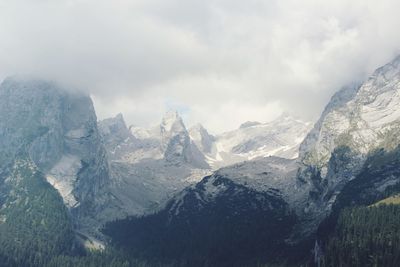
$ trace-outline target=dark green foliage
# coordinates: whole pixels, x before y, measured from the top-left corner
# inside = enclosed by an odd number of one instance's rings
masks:
[[[110,249],[103,252],[93,252],[87,253],[77,242],[71,219],[62,199],[54,188],[46,182],[43,176],[26,157],[20,157],[15,163],[8,175],[2,178],[7,178],[8,189],[7,196],[0,210],[0,267],[62,267],[66,266],[99,267],[151,266],[144,263],[129,259],[117,251]]]
[[[66,209],[61,198],[55,190],[45,181],[43,176],[29,164],[29,160],[23,159],[19,159],[15,165],[9,177],[10,181],[14,185],[9,193],[7,200],[0,211],[0,215],[2,219],[0,226],[0,254],[7,255],[7,260],[2,262],[6,266],[38,266],[42,265],[54,255],[65,253],[71,253],[75,250],[74,234],[71,222]]]
[[[325,259],[324,266],[366,266],[384,266],[388,267],[393,266],[400,266],[400,205],[379,205],[381,206],[347,208],[342,211],[339,217],[334,233],[327,241],[325,247]]]
[[[400,149],[399,147],[389,152],[382,149],[376,151],[370,154],[359,174],[352,180],[345,185],[337,197],[332,209],[331,215],[322,222],[318,231],[318,238],[324,240],[330,235],[335,228],[340,213],[345,207],[360,206],[367,206],[400,192]],[[387,185],[383,191],[382,186],[386,184]]]
[[[333,212],[336,213],[345,207],[356,205],[370,205],[397,192],[400,192],[400,180],[400,149],[399,147],[394,150],[388,152],[382,149],[376,151],[370,155],[365,163],[363,168],[356,178],[349,182],[338,196],[333,208]],[[393,185],[389,186],[383,191],[378,189],[385,183]]]
[[[46,263],[45,267],[117,267],[144,266],[150,266],[143,263],[132,260],[126,259],[122,254],[112,250],[108,250],[103,252],[91,252],[84,256],[76,256],[60,255],[53,257],[50,261]]]
[[[210,202],[205,201],[203,184],[208,178],[186,193],[183,199],[171,203],[162,211],[153,215],[140,218],[130,218],[108,224],[104,231],[107,235],[112,236],[113,243],[135,255],[148,259],[159,259],[166,262],[187,262],[182,266],[254,266],[258,262],[265,262],[283,255],[287,247],[284,241],[288,236],[296,220],[295,216],[289,211],[286,203],[273,193],[261,193],[236,184],[229,180],[221,177],[215,180],[215,185],[223,185],[227,189],[223,196],[216,196],[214,200]]]
[[[400,266],[399,259],[390,252],[400,235],[399,206],[392,206],[366,207],[400,192],[400,148],[388,152],[382,149],[371,153],[360,173],[351,181],[347,183],[337,197],[331,215],[319,226],[318,237],[326,246],[325,251],[327,255],[326,266]],[[393,235],[389,239],[387,235]]]

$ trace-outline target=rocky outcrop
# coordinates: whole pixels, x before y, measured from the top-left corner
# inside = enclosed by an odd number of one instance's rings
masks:
[[[378,69],[363,83],[359,86],[351,87],[342,90],[333,96],[319,120],[303,142],[300,148],[300,160],[302,164],[298,177],[310,191],[308,204],[304,211],[303,217],[313,218],[316,223],[329,214],[337,196],[346,184],[351,181],[361,172],[368,157],[379,149],[390,151],[397,147],[400,142],[396,137],[400,133],[400,56],[393,61]]]
[[[27,152],[32,162],[45,176],[48,181],[59,193],[75,218],[79,227],[89,227],[96,220],[96,216],[107,202],[108,195],[106,190],[109,180],[106,153],[97,128],[97,121],[92,102],[90,97],[77,92],[68,91],[54,83],[45,81],[12,77],[5,80],[0,87],[0,147],[2,152],[0,160],[0,165],[3,170],[21,154]]]
[[[121,218],[131,215],[139,215],[152,212],[160,207],[174,195],[188,186],[196,182],[209,173],[209,167],[195,143],[191,140],[183,122],[176,112],[168,112],[164,117],[160,125],[148,130],[132,127],[128,129],[123,119],[122,115],[99,122],[99,128],[105,141],[110,163],[111,182],[110,191],[114,197],[113,205],[107,211],[109,218]]]
[[[394,61],[375,71],[369,79],[359,86],[354,86],[343,89],[333,96],[320,118],[301,145],[298,159],[290,160],[273,157],[263,157],[223,168],[177,195],[160,211],[152,217],[148,218],[149,222],[156,217],[155,227],[169,225],[172,221],[171,227],[179,237],[182,233],[172,222],[179,222],[193,221],[202,216],[204,207],[209,209],[206,213],[215,215],[219,220],[223,220],[217,214],[235,217],[238,222],[245,219],[247,212],[252,213],[257,206],[259,214],[263,214],[263,209],[273,212],[276,208],[292,212],[296,220],[289,220],[282,231],[288,231],[283,243],[289,246],[295,246],[315,237],[317,229],[322,221],[329,216],[333,207],[341,206],[356,201],[369,204],[364,199],[373,200],[395,185],[399,185],[398,150],[394,150],[400,143],[398,138],[400,122],[400,56]],[[232,146],[233,141],[228,142],[235,151],[243,153],[251,150],[253,143],[242,142],[240,146]],[[235,214],[225,214],[230,208],[229,203],[243,203]],[[281,132],[289,131],[291,123],[289,119],[281,119]],[[258,131],[260,124],[250,125],[243,126],[239,131]],[[272,215],[274,219],[285,221],[284,213]],[[242,194],[243,190],[253,194],[247,194],[244,200]],[[267,195],[268,202],[258,201]],[[273,202],[283,205],[279,207],[272,205]],[[226,234],[223,229],[217,236]],[[127,220],[128,224],[138,222]],[[244,139],[232,134],[235,138]]]

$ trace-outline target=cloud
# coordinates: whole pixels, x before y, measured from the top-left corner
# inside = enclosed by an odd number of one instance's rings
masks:
[[[307,119],[315,119],[334,92],[344,85],[364,79],[376,68],[388,61],[400,52],[400,19],[397,14],[400,7],[399,1],[343,0],[328,1],[306,0],[239,1],[235,0],[117,0],[113,1],[95,0],[0,0],[0,78],[14,74],[31,74],[49,79],[55,79],[75,87],[79,87],[93,95],[99,118],[122,112],[130,124],[145,125],[157,123],[167,108],[175,108],[183,111],[185,120],[190,124],[201,122],[213,132],[228,130],[247,120],[269,121],[285,110]]]

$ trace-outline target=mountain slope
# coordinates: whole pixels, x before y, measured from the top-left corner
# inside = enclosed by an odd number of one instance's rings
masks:
[[[193,241],[207,235],[207,229],[221,222],[227,225],[245,221],[248,212],[262,215],[265,209],[271,214],[266,224],[282,220],[282,229],[275,225],[284,236],[276,237],[272,240],[264,240],[265,244],[273,243],[283,251],[294,248],[304,247],[303,256],[307,256],[311,242],[315,238],[318,227],[332,212],[339,211],[350,203],[374,203],[399,184],[397,147],[400,143],[398,138],[400,102],[400,56],[394,61],[375,71],[373,75],[361,85],[347,88],[334,95],[317,123],[301,145],[300,156],[297,160],[286,160],[273,157],[262,158],[224,168],[174,197],[163,209],[151,216],[142,218],[131,218],[109,225],[106,231],[122,246],[127,246],[137,253],[147,253],[147,257],[159,256],[159,248],[166,253],[165,257],[181,257],[181,252],[191,239],[184,236],[191,236],[183,230],[186,222],[193,226],[200,217],[205,226],[197,227]],[[118,231],[118,225],[126,229],[131,227],[137,232],[159,231],[166,232],[174,230],[174,236],[166,238],[171,245],[177,243],[177,247],[165,248],[167,244],[151,247],[142,242],[141,236],[133,237],[132,243],[124,239]],[[224,250],[216,252],[213,248],[198,242],[195,250],[214,255],[217,262],[213,265],[229,264],[229,260],[224,257]],[[249,225],[240,229],[246,233],[259,229],[257,225]],[[228,231],[220,228],[213,238],[225,237]],[[253,255],[264,261],[272,261],[280,256],[275,255],[265,258],[259,255]],[[289,212],[296,219],[286,221],[281,211]],[[240,130],[257,127],[261,124],[247,123]],[[234,211],[230,209],[229,203],[236,205],[238,209]],[[207,222],[203,217],[209,216],[216,221]],[[274,229],[262,229],[267,236]],[[201,138],[208,136],[203,132],[197,142],[201,144]],[[256,192],[242,197],[243,190],[247,192]],[[268,201],[260,203],[261,196],[265,196]],[[246,151],[247,146],[238,146],[242,151]],[[231,253],[240,259],[240,252]]]
[[[27,153],[30,160],[46,178],[49,183],[57,190],[66,205],[74,216],[75,223],[88,231],[96,221],[96,216],[107,201],[108,167],[105,151],[97,127],[96,117],[92,103],[88,96],[77,93],[69,92],[51,82],[20,78],[6,78],[0,87],[0,147],[3,152],[0,157],[0,170],[5,171],[12,164],[20,153]]]
[[[99,131],[101,135],[108,153],[108,157],[111,159],[120,159],[128,156],[133,150],[137,149],[140,144],[138,140],[133,136],[127,127],[124,120],[122,114],[118,114],[116,117],[103,120],[98,123]]]
[[[318,226],[318,222],[329,215],[333,204],[343,188],[361,172],[366,161],[371,154],[380,149],[390,152],[398,146],[400,142],[397,137],[400,129],[400,80],[400,57],[396,57],[393,61],[378,69],[360,86],[345,89],[336,94],[328,105],[320,119],[300,147],[301,162],[304,164],[299,172],[299,177],[310,190],[310,199],[307,211],[303,216],[308,218],[315,217],[315,225],[311,229]]]
[[[9,171],[3,172],[2,178],[4,182],[1,190],[7,197],[3,198],[0,209],[0,255],[4,255],[1,264],[3,266],[34,266],[33,263],[37,264],[46,262],[58,255],[70,255],[77,251],[77,245],[72,220],[58,192],[47,183],[45,178],[35,165],[24,152],[20,152],[17,156],[14,163],[10,167]]]
[[[347,183],[338,195],[334,204],[332,212],[328,218],[323,221],[318,230],[318,238],[323,241],[325,254],[324,261],[334,265],[369,266],[398,266],[399,262],[398,247],[398,232],[400,228],[398,221],[399,207],[391,205],[398,204],[398,195],[400,191],[400,146],[389,152],[381,149],[369,155],[363,166],[361,171],[354,179]]]
[[[314,128],[301,145],[302,156],[305,161],[319,166],[323,166],[329,161],[330,155],[336,147],[345,146],[349,146],[352,150],[364,155],[376,148],[381,147],[392,149],[396,147],[396,142],[390,142],[387,136],[392,135],[398,131],[400,114],[399,104],[400,102],[400,56],[391,62],[376,70],[371,77],[360,86],[346,89],[341,91],[334,96],[324,112],[321,118]]]
[[[297,161],[271,157],[237,164],[224,168],[205,178],[200,182],[185,189],[174,197],[159,211],[151,215],[140,217],[131,217],[107,224],[103,232],[112,238],[112,243],[133,255],[140,255],[150,259],[156,258],[168,262],[182,261],[191,266],[255,266],[260,262],[274,262],[279,258],[285,258],[289,261],[297,262],[303,258],[309,247],[307,243],[295,244],[291,242],[293,230],[298,222],[298,218],[293,208],[305,193],[294,188],[296,184],[296,174],[298,167]]]
[[[115,205],[109,208],[109,219],[147,213],[152,211],[162,205],[175,194],[186,187],[196,182],[209,173],[209,169],[204,157],[190,138],[181,118],[174,112],[170,112],[165,115],[159,127],[143,134],[136,134],[137,128],[128,129],[121,115],[98,122],[102,137],[106,140],[106,147],[110,162],[110,170],[112,181],[110,189],[115,200]]]
[[[254,264],[259,260],[265,260],[277,257],[283,254],[283,249],[291,249],[285,241],[290,235],[291,229],[296,221],[296,215],[292,213],[288,205],[283,199],[284,192],[274,189],[268,189],[268,181],[272,181],[279,177],[270,175],[269,171],[264,172],[262,166],[267,162],[261,161],[240,165],[225,169],[205,178],[195,185],[187,188],[167,203],[164,209],[156,214],[137,218],[130,218],[107,224],[104,233],[112,237],[113,243],[127,250],[134,255],[143,255],[149,258],[158,258],[167,261],[185,261],[187,265],[194,266],[240,266],[247,264]],[[257,169],[251,178],[241,176],[243,170],[247,175],[248,169]],[[280,166],[281,159],[271,159],[275,164]],[[236,178],[231,180],[230,172],[236,173]],[[258,188],[261,183],[266,188]],[[276,182],[281,184],[282,180]],[[281,185],[283,191],[285,186]],[[247,185],[252,182],[252,186]]]
[[[196,126],[190,130],[192,137],[199,146],[203,149],[202,151],[206,156],[209,163],[214,169],[247,160],[255,159],[259,157],[276,156],[292,159],[297,157],[299,146],[310,129],[312,124],[295,119],[289,115],[283,114],[282,116],[268,123],[261,123],[249,122],[242,124],[240,128],[235,130],[218,135],[214,137],[209,135],[202,127]]]

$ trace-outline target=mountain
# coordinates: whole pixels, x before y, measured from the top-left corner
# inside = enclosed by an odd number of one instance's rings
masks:
[[[148,258],[160,258],[167,262],[182,261],[187,266],[246,266],[251,263],[255,266],[258,261],[283,256],[283,250],[290,250],[284,241],[290,237],[292,227],[297,219],[284,199],[288,191],[285,184],[286,170],[290,173],[297,170],[295,161],[277,158],[266,158],[256,161],[242,163],[222,169],[210,176],[205,177],[202,181],[185,189],[166,204],[165,208],[159,212],[152,215],[135,219],[129,218],[107,224],[104,233],[112,238],[114,245],[127,249],[128,253],[135,255],[143,255]],[[271,173],[279,173],[283,177],[273,177]],[[268,169],[268,161],[272,167]]]
[[[391,195],[400,193],[400,181],[398,160],[400,105],[400,56],[386,65],[378,69],[363,84],[344,88],[334,95],[314,127],[307,135],[303,142],[296,140],[299,147],[299,158],[293,160],[271,157],[263,157],[223,168],[172,198],[165,207],[155,214],[142,218],[131,217],[119,222],[108,224],[105,230],[111,237],[114,243],[134,253],[143,254],[153,257],[177,259],[183,257],[200,265],[206,262],[213,266],[229,265],[236,261],[243,265],[242,260],[250,264],[254,257],[266,262],[273,262],[280,258],[285,258],[294,263],[305,260],[316,238],[325,238],[331,233],[325,229],[338,227],[337,215],[344,207],[356,204],[369,205]],[[215,138],[214,144],[219,144],[220,151],[247,153],[253,148],[252,143],[240,146],[236,146],[235,137],[241,142],[245,137],[238,138],[236,134],[225,134]],[[243,259],[243,254],[229,246],[239,247],[243,243],[265,249],[270,245],[268,252],[264,254],[265,258],[255,253],[253,258]],[[161,241],[155,246],[149,246],[143,240],[145,236],[152,236],[151,232],[160,233],[173,233],[173,236],[163,236],[167,241]],[[255,214],[262,217],[267,212],[269,218],[264,221],[265,225],[274,224],[275,226],[268,228],[249,222],[245,223],[247,217],[251,218]],[[252,131],[256,132],[262,124],[254,123],[247,123],[238,130],[249,135]],[[282,129],[291,130],[292,119],[281,119],[273,124],[282,123]],[[247,243],[246,236],[255,236],[258,232],[260,239],[254,238],[254,243]],[[207,134],[197,134],[196,142],[200,144]],[[218,240],[219,249],[214,248],[208,240]],[[192,246],[189,251],[199,251],[195,256],[184,249],[188,246]],[[119,226],[128,234],[126,238],[118,231]],[[217,228],[209,237],[207,230]],[[225,251],[230,251],[231,259],[226,258]],[[275,249],[281,251],[282,255],[274,254]],[[175,244],[172,248],[166,248],[167,244]],[[221,149],[224,140],[227,148]],[[134,238],[134,233],[142,233]],[[238,209],[231,209],[234,204]],[[194,228],[193,233],[188,230]],[[278,236],[277,229],[282,236]],[[243,237],[240,233],[247,233]]]
[[[214,137],[210,135],[201,126],[196,126],[190,130],[191,135],[206,156],[208,163],[215,169],[247,160],[251,160],[259,157],[276,156],[292,159],[298,157],[298,152],[299,146],[310,129],[311,124],[294,118],[284,113],[283,115],[268,123],[246,122],[241,125],[239,129],[223,133]]]
[[[176,149],[182,160],[198,162],[198,166],[205,168],[204,160],[213,170],[236,163],[261,157],[276,156],[292,159],[298,157],[298,150],[299,146],[308,132],[311,128],[311,124],[284,114],[273,121],[267,123],[249,122],[245,122],[238,129],[214,136],[207,131],[200,123],[193,126],[187,131],[179,115],[175,112],[169,112],[163,119],[161,125],[147,129],[132,126],[130,128],[133,135],[145,144],[147,149],[141,151],[143,157],[158,159],[167,157],[166,152],[167,143],[171,138],[170,129],[174,125],[172,132],[174,134],[180,133],[176,140],[179,139],[181,144],[176,143],[174,148],[170,147],[170,151]],[[140,159],[141,155],[135,156]],[[181,148],[186,148],[185,152]],[[174,161],[171,157],[170,160]]]
[[[196,124],[189,129],[189,133],[190,137],[199,149],[202,152],[206,155],[210,153],[211,153],[214,141],[215,141],[215,137],[208,133],[208,131],[200,124]]]
[[[208,168],[208,164],[206,163],[203,155],[196,146],[190,138],[189,134],[182,120],[177,112],[167,112],[163,119],[160,127],[161,131],[161,145],[163,149],[164,153],[164,157],[167,162],[174,164],[178,164],[182,162],[190,164],[198,168]]]
[[[360,171],[352,180],[345,184],[343,188],[337,195],[330,214],[318,227],[317,237],[325,251],[324,261],[331,265],[356,266],[397,266],[399,262],[398,248],[397,248],[400,225],[398,218],[399,214],[398,197],[400,193],[400,145],[393,150],[378,149],[368,155]]]
[[[204,156],[190,137],[188,132],[181,118],[176,111],[168,111],[162,119],[161,124],[149,129],[145,129],[138,127],[131,126],[130,129],[131,133],[139,140],[140,146],[132,155],[131,161],[140,161],[144,159],[163,159],[171,164],[179,165],[180,164],[187,164],[192,166],[195,168],[207,169],[209,167],[205,160]]]
[[[398,104],[400,100],[400,56],[391,62],[376,70],[365,82],[358,86],[346,88],[335,94],[312,131],[307,136],[300,148],[301,161],[304,165],[300,171],[299,177],[310,187],[310,195],[312,200],[309,204],[307,217],[316,217],[317,223],[328,215],[339,194],[347,184],[363,171],[365,163],[371,155],[380,149],[389,152],[395,149],[400,143],[397,137],[400,129],[400,109]],[[382,190],[391,183],[381,185]]]
[[[109,153],[108,152],[108,157],[112,159],[120,159],[129,156],[130,152],[135,149],[139,146],[139,142],[131,133],[127,127],[124,120],[122,114],[118,114],[115,118],[111,118],[103,120],[98,123],[99,130],[102,136],[106,149]]]
[[[337,147],[342,146],[348,146],[353,150],[363,155],[378,147],[382,147],[393,148],[393,144],[387,139],[388,135],[392,135],[397,131],[400,114],[398,106],[400,99],[399,87],[400,77],[400,57],[398,57],[391,62],[376,70],[370,78],[360,86],[347,88],[341,91],[334,96],[324,112],[320,120],[302,144],[301,149],[304,160],[322,166],[328,162],[330,157],[330,153]]]
[[[21,78],[8,78],[0,86],[0,224],[0,260],[10,266],[45,266],[49,262],[74,262],[85,244],[101,249],[99,238],[110,248],[119,251],[118,266],[135,265],[132,260],[136,257],[159,264],[191,266],[256,266],[263,263],[303,265],[310,264],[310,253],[313,243],[315,264],[323,260],[331,265],[372,266],[398,266],[398,208],[393,206],[380,207],[382,203],[397,203],[400,190],[400,56],[378,69],[364,83],[344,88],[333,96],[317,122],[307,134],[310,125],[286,115],[268,123],[245,122],[236,130],[214,136],[199,124],[188,131],[177,112],[168,112],[157,126],[149,129],[127,126],[122,115],[98,122],[90,98],[86,95],[63,88],[55,83]],[[106,254],[96,254],[90,265],[97,266],[94,262]]]
[[[119,207],[121,214],[116,217],[141,214],[151,212],[164,205],[167,200],[184,188],[199,181],[214,168],[247,160],[250,154],[258,153],[257,156],[264,157],[274,149],[275,153],[292,154],[300,140],[291,141],[290,136],[296,135],[299,140],[304,134],[309,125],[286,115],[273,122],[265,124],[247,124],[239,129],[223,135],[215,137],[209,134],[205,128],[199,124],[187,130],[182,119],[177,112],[169,111],[162,119],[160,125],[147,129],[132,126],[128,129],[121,115],[98,122],[99,128],[104,139],[109,156],[113,188],[112,193],[120,204],[115,204]],[[219,152],[215,154],[216,149],[224,146],[228,144],[234,145],[229,153]],[[223,159],[220,155],[224,155]]]
[[[98,122],[100,131],[105,141],[109,161],[111,181],[110,189],[115,201],[108,209],[109,219],[125,217],[129,215],[138,215],[152,212],[160,207],[172,196],[186,187],[198,181],[210,172],[208,165],[205,161],[204,157],[190,138],[183,121],[176,112],[168,112],[163,118],[160,125],[149,130],[145,130],[134,127],[127,128],[122,115]]]
[[[46,266],[147,266],[132,257],[127,258],[111,248],[104,248],[105,237],[97,231],[103,222],[113,220],[121,207],[116,197],[112,195],[113,181],[110,176],[108,153],[104,145],[110,147],[119,142],[137,142],[130,134],[129,130],[124,132],[121,117],[114,125],[110,120],[106,124],[109,130],[108,134],[100,135],[97,124],[97,120],[90,96],[67,89],[53,82],[19,77],[11,77],[4,80],[0,86],[0,162],[0,265],[10,267],[25,266],[29,267]],[[113,159],[124,155],[125,148],[121,148],[113,155]],[[100,252],[92,253],[93,249]]]
[[[66,232],[70,233],[66,237],[74,239],[75,231],[79,232],[91,238],[96,235],[102,211],[109,201],[109,173],[106,153],[97,126],[97,121],[91,99],[87,95],[67,90],[52,82],[16,77],[12,77],[4,80],[0,87],[0,148],[2,152],[0,156],[0,212],[7,223],[13,223],[14,231],[23,231],[24,227],[33,227],[39,218],[43,219],[42,231],[50,230],[57,231],[57,225],[66,228],[60,229],[60,233]],[[75,242],[65,240],[71,248]],[[15,221],[8,216],[18,216]]]

